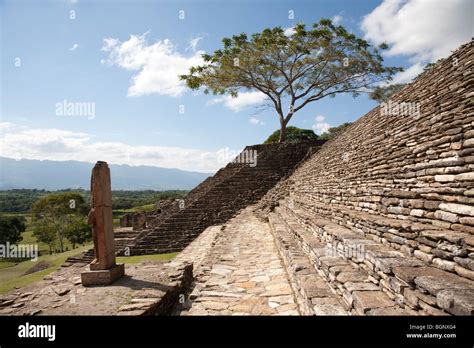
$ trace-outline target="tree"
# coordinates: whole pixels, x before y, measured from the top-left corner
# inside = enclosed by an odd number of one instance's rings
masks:
[[[286,130],[286,137],[285,142],[295,142],[309,140],[317,140],[318,136],[314,132],[313,130],[307,129],[301,129],[293,126],[289,126]],[[271,134],[263,144],[275,143],[279,142],[280,136],[280,130],[277,130]]]
[[[77,244],[82,244],[92,239],[92,233],[91,226],[88,225],[83,217],[78,216],[72,218],[70,223],[66,227],[64,233],[66,237],[71,243],[74,250]]]
[[[334,26],[330,19],[323,19],[318,23],[314,24],[312,29],[306,29],[304,24],[295,25],[293,34],[289,35],[280,27],[270,28],[254,34],[250,38],[244,33],[223,39],[223,48],[217,50],[212,54],[203,54],[204,65],[191,67],[187,75],[180,75],[180,79],[184,81],[188,87],[194,90],[204,87],[204,92],[235,97],[242,91],[258,91],[267,97],[267,106],[276,110],[280,123],[280,142],[285,141],[287,125],[294,114],[309,104],[326,97],[332,97],[341,93],[351,93],[355,97],[380,81],[392,80],[393,74],[403,69],[395,67],[385,67],[379,49],[389,48],[385,43],[375,48],[364,40],[347,31],[341,26]]]
[[[0,215],[0,244],[5,244],[8,242],[11,244],[15,244],[23,239],[22,238],[21,234],[25,231],[26,227],[25,222],[25,217],[8,216]]]
[[[67,227],[77,216],[81,216],[85,217],[87,210],[84,198],[81,194],[74,192],[66,192],[62,193],[52,194],[41,198],[35,202],[32,208],[32,220],[34,224],[38,224],[39,230],[38,234],[42,235],[48,231],[54,230],[60,245],[60,251],[64,252],[64,245],[65,231]]]
[[[57,232],[53,224],[49,223],[46,221],[42,220],[36,222],[33,226],[33,235],[36,239],[39,242],[47,244],[49,248],[49,253],[52,254],[53,252],[53,248],[58,238]]]
[[[352,124],[353,123],[344,123],[338,126],[329,128],[326,132],[320,135],[320,139],[323,140],[328,140],[333,138],[339,134]]]
[[[406,85],[407,84],[393,84],[383,87],[379,86],[375,87],[373,91],[369,94],[369,98],[380,103],[387,102],[393,94],[394,94],[403,89]]]

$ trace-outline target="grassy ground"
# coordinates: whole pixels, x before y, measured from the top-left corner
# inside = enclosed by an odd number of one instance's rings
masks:
[[[4,268],[0,268],[0,294],[8,292],[12,290],[16,287],[20,288],[41,279],[48,274],[58,269],[63,262],[69,257],[87,250],[91,248],[91,244],[86,246],[62,253],[58,254],[40,256],[36,262],[33,262],[29,260],[18,263],[16,265]],[[41,261],[48,262],[51,266],[44,270],[27,275],[22,275],[36,264]],[[1,264],[8,262],[2,262]]]
[[[49,248],[47,244],[39,242],[36,239],[33,235],[33,231],[27,228],[27,230],[21,234],[23,238],[18,244],[37,244],[38,246],[38,250],[41,255],[44,255],[49,254]],[[66,239],[64,239],[64,245],[65,251],[73,251],[72,244]],[[55,248],[59,250],[59,242],[58,242]],[[76,247],[75,251],[76,249],[77,251],[77,245]]]

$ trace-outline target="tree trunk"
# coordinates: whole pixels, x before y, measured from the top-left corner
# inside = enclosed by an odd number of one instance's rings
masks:
[[[281,125],[279,141],[281,143],[285,141],[286,139],[286,122],[284,121],[279,123],[281,123]]]
[[[62,229],[62,227],[59,232],[59,236],[60,248],[61,253],[64,252],[64,233]]]

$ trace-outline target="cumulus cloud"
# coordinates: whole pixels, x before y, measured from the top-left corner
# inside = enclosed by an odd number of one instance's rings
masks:
[[[325,121],[325,117],[321,115],[317,115],[315,119],[315,123],[313,124],[312,128],[316,134],[320,135],[323,133],[327,132],[328,130],[331,126],[326,122]]]
[[[265,122],[262,121],[257,118],[253,117],[249,119],[249,122],[254,125],[265,125]]]
[[[117,66],[130,71],[135,71],[136,73],[131,80],[131,85],[128,90],[128,96],[139,96],[153,94],[165,95],[175,97],[182,95],[186,88],[184,82],[179,80],[179,75],[186,74],[191,66],[202,64],[203,60],[201,56],[204,52],[202,51],[196,51],[190,56],[185,56],[178,52],[173,44],[167,39],[158,41],[152,44],[148,44],[146,37],[148,32],[141,35],[131,35],[129,40],[122,42],[115,38],[104,38],[101,50],[108,53],[108,57],[100,62]]]
[[[68,49],[71,51],[72,51],[76,50],[79,46],[76,42],[71,48]]]
[[[331,18],[331,19],[334,25],[336,25],[340,24],[340,23],[342,20],[343,19],[341,15],[336,15]]]
[[[51,128],[41,129],[32,129],[3,121],[0,125],[0,156],[18,159],[57,160],[55,161],[75,160],[93,163],[99,159],[104,160],[112,164],[145,165],[205,172],[214,172],[227,163],[222,162],[221,149],[214,151],[206,151],[195,149],[175,147],[153,146],[135,146],[120,142],[111,142],[101,141],[86,133]]]
[[[209,101],[208,105],[222,104],[234,112],[238,112],[242,110],[251,106],[261,105],[266,99],[266,95],[258,91],[253,91],[251,92],[243,92],[239,93],[237,97],[226,96],[215,98]]]
[[[472,38],[472,0],[433,1],[421,0],[413,0],[401,1],[385,0],[362,20],[361,27],[365,34],[365,38],[377,44],[385,42],[391,48],[385,53],[389,56],[403,55],[408,56],[413,66],[409,68],[410,72],[398,77],[398,82],[406,82],[416,76],[415,72],[421,72],[420,67],[449,55],[451,51]]]

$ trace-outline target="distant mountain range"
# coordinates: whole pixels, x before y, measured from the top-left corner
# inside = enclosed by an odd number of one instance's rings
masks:
[[[37,189],[56,190],[70,188],[78,188],[89,189],[91,172],[94,164],[85,162],[71,161],[29,160],[23,159],[17,160],[0,156],[0,189]],[[149,166],[110,165],[113,190],[160,190],[177,189],[188,190],[193,188],[212,174]]]

